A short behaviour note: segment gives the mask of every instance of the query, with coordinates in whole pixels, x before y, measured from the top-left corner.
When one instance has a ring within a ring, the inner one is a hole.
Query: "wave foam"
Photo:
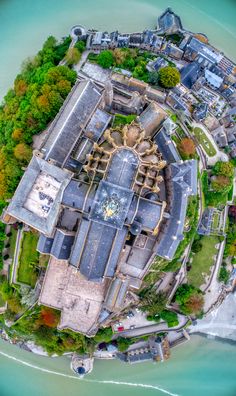
[[[137,387],[157,390],[170,396],[180,396],[178,395],[170,392],[156,385],[152,385],[139,383],[134,383],[118,381],[106,380],[101,380],[83,379],[84,382],[103,384],[108,384],[124,386]],[[76,380],[81,380],[81,379],[75,376],[62,373],[47,369],[34,365],[23,360],[17,358],[1,351],[0,350],[0,355],[1,355],[7,358],[15,361],[24,365],[40,371],[43,372],[51,374],[68,378]]]

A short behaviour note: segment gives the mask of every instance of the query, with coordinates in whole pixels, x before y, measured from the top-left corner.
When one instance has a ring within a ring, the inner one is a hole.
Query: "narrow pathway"
[[[11,276],[10,283],[16,283],[17,281],[17,272],[19,260],[20,250],[21,246],[21,242],[23,235],[23,229],[18,229],[17,233],[15,249],[13,261],[12,268],[12,272]]]

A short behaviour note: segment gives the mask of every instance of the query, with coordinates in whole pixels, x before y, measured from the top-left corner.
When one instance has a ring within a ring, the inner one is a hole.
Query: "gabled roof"
[[[173,259],[180,242],[183,238],[184,225],[188,201],[188,196],[197,194],[197,160],[191,160],[176,164],[172,164],[168,167],[170,188],[172,192],[170,199],[170,217],[166,220],[166,224],[160,236],[160,239],[157,243],[157,247],[156,254],[169,260]]]
[[[181,82],[189,89],[191,89],[193,85],[197,80],[199,75],[200,67],[198,63],[196,62],[191,62],[191,63],[184,67],[181,71]]]
[[[95,84],[89,80],[86,81],[78,82],[74,87],[65,102],[62,108],[50,126],[48,132],[48,137],[44,145],[41,150],[45,155],[46,161],[50,158],[55,160],[60,165],[62,165],[73,148],[79,137],[83,128],[85,128],[91,116],[96,109],[101,100],[102,96]]]
[[[154,139],[158,146],[158,148],[162,155],[163,159],[169,163],[181,161],[181,158],[171,138],[166,133],[164,128],[162,128],[156,135]]]
[[[71,233],[68,234],[63,232],[63,230],[58,230],[57,228],[54,238],[50,254],[56,258],[62,260],[68,260],[70,256],[72,246],[74,242],[75,235]]]
[[[140,124],[145,131],[147,137],[152,137],[153,135],[158,129],[166,118],[167,116],[166,112],[156,103],[155,102],[151,102],[149,106],[145,109],[137,119]]]

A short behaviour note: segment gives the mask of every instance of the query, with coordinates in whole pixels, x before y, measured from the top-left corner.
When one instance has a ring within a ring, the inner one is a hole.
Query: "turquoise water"
[[[162,396],[167,395],[178,396],[236,396],[235,362],[236,354],[236,346],[195,336],[190,342],[173,350],[171,359],[163,363],[146,363],[128,366],[118,361],[96,361],[93,373],[89,375],[83,380],[77,379],[69,369],[69,359],[65,357],[51,359],[37,356],[21,350],[0,340],[0,396],[65,396],[90,396],[94,395],[99,396]],[[12,360],[12,357],[19,360]]]
[[[75,24],[81,23],[88,27],[93,27],[97,29],[106,29],[110,31],[117,28],[121,31],[133,31],[155,26],[157,17],[167,6],[171,6],[176,12],[180,14],[185,27],[197,32],[201,31],[207,33],[212,43],[216,45],[234,60],[236,60],[236,48],[235,44],[236,34],[236,0],[230,0],[118,0],[16,0],[0,0],[0,52],[1,56],[0,67],[0,99],[4,95],[12,83],[24,59],[35,54],[49,34],[53,34],[59,38],[63,35],[68,34],[70,27]]]
[[[68,358],[52,359],[40,357],[21,350],[0,340],[0,396],[73,396],[77,395],[84,396],[121,396],[167,395],[194,396],[236,396],[236,378],[235,374],[236,346],[221,342],[195,337],[191,342],[174,350],[171,359],[167,362],[155,365],[150,363],[132,366],[127,366],[117,361],[110,362],[104,361],[96,362],[94,372],[82,381],[75,378],[69,368]],[[194,31],[206,32],[212,43],[236,61],[236,0],[230,0],[118,0],[42,0],[38,1],[28,0],[0,0],[0,96],[1,98],[10,86],[24,59],[35,54],[50,33],[59,38],[67,33],[72,25],[81,23],[88,27],[111,30],[117,28],[123,31],[133,31],[155,26],[157,17],[167,6],[171,6],[181,17],[185,27]]]

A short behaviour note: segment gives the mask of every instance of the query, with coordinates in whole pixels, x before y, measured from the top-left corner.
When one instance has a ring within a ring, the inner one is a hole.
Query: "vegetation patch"
[[[21,248],[21,252],[19,260],[17,279],[19,282],[24,283],[34,288],[37,278],[37,266],[39,262],[39,254],[36,250],[38,239],[38,235],[34,233],[30,232],[26,232],[24,235]]]
[[[16,78],[14,82],[14,86],[6,95],[3,102],[0,107],[0,212],[5,205],[7,199],[11,197],[15,190],[23,173],[22,167],[26,166],[31,156],[31,146],[33,135],[41,132],[56,115],[76,80],[76,72],[65,66],[58,66],[59,63],[65,56],[71,41],[69,37],[65,38],[62,42],[58,43],[54,37],[50,36],[46,41],[36,57],[25,62],[20,73]]]
[[[194,135],[197,141],[202,147],[207,154],[208,156],[212,157],[216,155],[216,151],[212,144],[202,129],[198,127],[195,127],[193,130]]]
[[[127,125],[125,124],[129,124],[137,118],[137,116],[135,115],[129,115],[115,114],[115,117],[113,123],[113,127],[117,127]]]
[[[188,273],[188,280],[191,284],[197,288],[204,284],[206,276],[210,274],[210,269],[214,263],[214,259],[213,257],[217,252],[217,248],[215,247],[219,242],[219,238],[216,236],[203,236],[200,240],[201,246],[201,250],[195,253],[191,264],[191,268]]]
[[[203,295],[201,291],[197,288],[192,285],[188,284],[184,284],[180,286],[179,286],[176,292],[175,296],[175,300],[179,305],[180,310],[185,314],[189,315],[190,314],[194,315],[195,316],[200,316],[202,312],[204,301]]]

